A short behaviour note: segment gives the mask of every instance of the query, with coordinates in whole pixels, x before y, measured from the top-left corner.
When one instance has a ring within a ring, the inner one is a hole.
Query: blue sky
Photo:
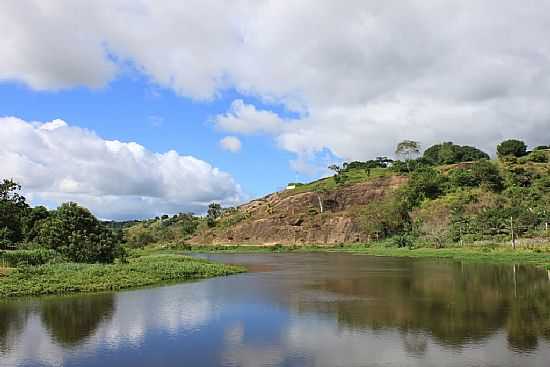
[[[242,0],[228,2],[213,0],[157,1],[97,0],[93,2],[20,0],[0,1],[0,176],[18,180],[33,204],[45,203],[52,207],[69,200],[81,203],[102,218],[124,219],[141,218],[184,211],[203,213],[211,201],[233,206],[282,187],[291,180],[309,181],[326,174],[329,163],[392,156],[397,142],[407,139],[419,141],[423,147],[446,141],[475,146],[493,155],[497,144],[507,138],[524,139],[530,147],[550,144],[550,42],[550,3],[544,0],[527,7],[519,3],[503,5],[499,0],[446,2],[434,1],[352,0],[342,3],[332,1]]]
[[[60,91],[34,91],[23,84],[10,82],[0,83],[0,116],[15,116],[28,121],[47,121],[61,119],[72,125],[92,130],[104,139],[136,142],[155,152],[165,152],[172,149],[183,155],[192,155],[230,173],[241,185],[247,196],[256,197],[275,191],[296,178],[309,180],[310,176],[298,174],[289,167],[289,162],[294,156],[278,147],[271,137],[254,135],[241,137],[242,149],[234,154],[221,148],[218,141],[227,135],[213,124],[212,119],[228,110],[232,101],[239,98],[262,109],[267,108],[283,116],[297,116],[280,105],[267,105],[256,99],[242,95],[233,90],[223,91],[209,101],[199,101],[176,95],[173,91],[157,86],[135,74],[131,76],[123,76],[112,82],[106,88],[92,89],[83,87]]]

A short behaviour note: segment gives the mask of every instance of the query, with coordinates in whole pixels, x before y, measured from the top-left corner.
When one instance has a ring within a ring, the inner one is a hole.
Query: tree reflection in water
[[[379,276],[375,273],[355,273],[342,269],[339,277],[328,275],[317,281],[311,281],[308,287],[315,290],[341,295],[330,303],[318,302],[308,302],[298,305],[299,310],[334,314],[343,326],[359,329],[380,330],[394,328],[402,331],[404,347],[410,353],[422,353],[425,348],[424,334],[432,335],[437,342],[446,347],[459,349],[469,343],[481,343],[500,329],[505,330],[510,348],[519,351],[528,351],[537,348],[539,338],[550,340],[550,283],[538,268],[526,266],[490,266],[474,264],[455,264],[420,261],[409,261],[404,264],[405,269],[391,276]],[[339,269],[332,269],[335,274]],[[347,272],[349,276],[341,277]]]
[[[51,335],[54,341],[65,347],[75,346],[93,334],[101,323],[111,319],[115,307],[114,294],[102,294],[98,295],[62,297],[41,301],[40,317],[44,326]]]
[[[24,329],[28,318],[30,314],[30,310],[29,307],[22,307],[21,304],[8,301],[2,301],[0,304],[0,352],[5,353],[9,351],[15,343],[18,337]]]

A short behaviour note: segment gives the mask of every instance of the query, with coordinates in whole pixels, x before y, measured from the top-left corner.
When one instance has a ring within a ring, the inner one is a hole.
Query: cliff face
[[[368,240],[362,231],[357,215],[357,209],[373,200],[381,197],[394,190],[406,182],[406,178],[401,176],[391,176],[372,179],[366,182],[340,186],[333,190],[326,192],[308,192],[296,193],[291,190],[272,194],[261,199],[254,200],[237,208],[235,212],[224,215],[218,222],[216,227],[203,232],[194,237],[190,242],[197,244],[325,244],[360,242]]]

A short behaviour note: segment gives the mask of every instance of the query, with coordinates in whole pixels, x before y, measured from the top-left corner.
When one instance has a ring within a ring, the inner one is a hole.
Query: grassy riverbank
[[[11,269],[0,274],[0,297],[5,297],[89,292],[110,291],[159,284],[166,282],[205,278],[233,274],[245,271],[244,267],[215,263],[176,254],[154,254],[130,258],[127,264],[122,263],[105,265],[99,264],[55,263],[35,266],[27,266]]]
[[[489,263],[504,263],[529,264],[550,269],[550,244],[540,246],[535,249],[521,248],[513,250],[509,246],[500,244],[481,246],[447,247],[439,249],[422,247],[409,249],[390,246],[384,241],[376,244],[330,245],[297,245],[283,246],[279,245],[269,246],[240,245],[216,246],[193,246],[189,251],[194,252],[233,253],[302,252],[344,252],[376,256],[440,258],[461,261]]]

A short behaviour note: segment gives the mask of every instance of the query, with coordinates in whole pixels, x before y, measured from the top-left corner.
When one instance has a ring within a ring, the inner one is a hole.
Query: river
[[[202,256],[221,262],[245,264],[251,271],[240,275],[114,293],[18,299],[0,302],[0,366],[133,366],[300,366],[501,366],[550,366],[550,280],[546,271],[526,266],[474,264],[426,259],[389,258],[333,253],[296,254],[231,254]]]

